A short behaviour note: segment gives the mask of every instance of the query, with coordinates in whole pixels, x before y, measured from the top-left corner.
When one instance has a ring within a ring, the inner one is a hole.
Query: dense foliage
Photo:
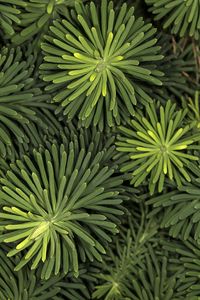
[[[200,87],[200,0],[0,0],[0,300],[90,300],[200,300],[200,99],[199,95]]]

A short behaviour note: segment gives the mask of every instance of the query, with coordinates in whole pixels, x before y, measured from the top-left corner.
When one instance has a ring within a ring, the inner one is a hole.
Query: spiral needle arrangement
[[[190,300],[200,300],[200,84],[200,0],[18,0],[0,0],[0,300]]]

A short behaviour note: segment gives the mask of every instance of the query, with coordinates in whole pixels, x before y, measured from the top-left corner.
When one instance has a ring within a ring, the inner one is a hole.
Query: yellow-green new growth
[[[20,253],[24,254],[14,269],[18,271],[29,263],[32,269],[42,266],[42,277],[47,279],[53,274],[73,272],[78,277],[79,262],[89,260],[102,260],[101,255],[106,253],[106,244],[111,241],[110,234],[118,233],[116,216],[123,214],[121,204],[124,196],[120,196],[121,189],[117,189],[123,182],[122,176],[114,176],[115,169],[107,166],[103,159],[108,153],[112,153],[113,149],[109,144],[100,152],[98,142],[99,133],[97,132],[95,138],[96,143],[90,142],[87,153],[86,141],[82,135],[79,142],[77,136],[66,148],[63,144],[59,147],[54,144],[45,149],[34,150],[32,157],[24,156],[22,160],[16,162],[13,170],[9,170],[0,181],[0,241],[12,246],[7,256],[12,257]]]
[[[146,180],[149,182],[149,188],[152,194],[157,184],[159,192],[161,192],[163,188],[164,182],[166,176],[171,180],[175,180],[178,186],[180,186],[183,180],[190,181],[191,179],[189,169],[189,162],[200,159],[188,151],[191,147],[191,145],[200,139],[199,135],[192,132],[192,128],[196,124],[185,125],[183,121],[188,109],[176,111],[176,105],[169,100],[164,108],[162,105],[157,111],[154,103],[146,106],[146,117],[136,113],[136,120],[130,120],[130,128],[119,127],[120,134],[116,143],[118,152],[127,152],[129,157],[126,162],[122,165],[121,170],[123,172],[132,171],[132,178],[131,183],[138,186]]]
[[[154,36],[156,31],[151,24],[145,24],[142,18],[136,19],[134,15],[134,7],[129,8],[125,2],[120,9],[113,7],[113,2],[108,3],[107,0],[102,0],[99,6],[91,2],[85,5],[77,4],[69,17],[60,21],[54,21],[52,26],[50,26],[49,34],[45,37],[46,41],[42,43],[42,47],[44,54],[44,62],[41,66],[41,76],[43,80],[50,83],[46,89],[55,92],[54,101],[59,102],[61,105],[57,112],[61,111],[71,120],[76,114],[80,120],[81,124],[87,127],[92,123],[95,125],[106,122],[110,127],[116,123],[120,124],[122,115],[124,111],[133,116],[134,114],[134,107],[138,101],[146,103],[152,100],[141,84],[147,83],[157,85],[162,84],[159,78],[163,73],[155,69],[154,62],[162,59],[164,57],[159,54],[160,47],[156,46],[157,40]]]

